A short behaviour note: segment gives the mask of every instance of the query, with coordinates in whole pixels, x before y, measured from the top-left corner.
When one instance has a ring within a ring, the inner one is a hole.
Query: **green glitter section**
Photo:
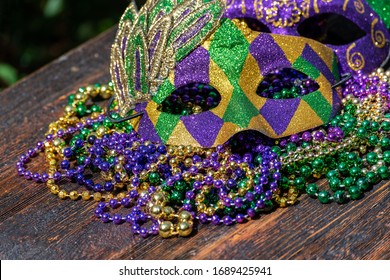
[[[300,56],[297,59],[292,66],[292,68],[298,70],[307,75],[314,80],[318,78],[320,75],[321,74],[319,70],[309,62]]]
[[[302,97],[302,99],[310,105],[310,106],[320,118],[323,122],[327,122],[329,119],[331,115],[332,111],[332,107],[324,97],[321,92],[322,91],[318,90],[314,92]]]
[[[229,20],[224,20],[214,36],[209,49],[210,57],[223,71],[227,76],[229,80],[233,86],[239,81],[242,69],[249,51],[249,44],[240,30]]]
[[[388,1],[389,0],[367,0],[367,1],[370,6],[380,17],[385,24],[387,28],[390,28],[390,5]]]
[[[249,123],[253,117],[259,115],[259,111],[250,101],[246,96],[242,90],[235,88],[230,101],[223,117],[224,122],[231,122],[237,124],[239,127],[244,128],[248,127]]]
[[[170,83],[169,80],[165,80],[160,86],[156,94],[152,99],[158,104],[161,104],[165,99],[167,97],[173,92],[176,90],[175,86]]]
[[[176,115],[162,112],[159,117],[157,122],[155,128],[162,141],[165,143],[167,142],[170,136],[177,125],[180,119],[180,115]]]

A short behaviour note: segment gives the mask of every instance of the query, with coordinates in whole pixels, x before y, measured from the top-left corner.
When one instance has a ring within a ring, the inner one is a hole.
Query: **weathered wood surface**
[[[383,182],[367,193],[363,199],[351,202],[346,205],[322,205],[317,201],[302,195],[299,205],[284,209],[280,209],[242,225],[236,225],[228,227],[208,225],[198,226],[197,231],[189,238],[162,239],[158,236],[145,239],[131,234],[128,225],[103,224],[94,217],[93,212],[96,202],[61,200],[49,193],[46,187],[18,177],[15,170],[15,163],[19,155],[42,138],[49,123],[61,115],[67,96],[79,87],[96,82],[107,82],[109,78],[109,53],[115,30],[111,30],[67,54],[8,89],[1,93],[0,138],[0,259],[7,259],[390,259],[390,201],[389,182]],[[30,165],[31,169],[38,170],[43,158]]]

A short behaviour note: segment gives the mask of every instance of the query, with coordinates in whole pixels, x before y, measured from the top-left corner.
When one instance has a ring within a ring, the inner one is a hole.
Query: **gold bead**
[[[218,201],[217,203],[217,207],[220,209],[224,209],[225,206],[224,205],[223,201]]]
[[[93,194],[93,199],[98,202],[100,202],[102,199],[102,194],[98,192],[97,192]]]
[[[65,107],[64,111],[69,114],[73,113],[74,112],[74,108],[70,105],[69,105],[65,106]]]
[[[101,137],[105,134],[106,130],[107,129],[103,126],[99,126],[96,131],[96,135],[99,137]]]
[[[186,167],[190,167],[192,164],[192,159],[190,158],[186,158],[188,159],[185,159],[184,163]]]
[[[59,187],[55,185],[52,185],[50,188],[51,193],[55,195],[57,195],[59,192]]]
[[[91,197],[90,193],[88,192],[90,191],[83,191],[82,194],[82,200],[86,201],[90,199]]]
[[[158,192],[154,194],[153,194],[152,198],[154,202],[159,203],[161,203],[165,201],[165,198],[163,194],[159,192]]]
[[[159,205],[153,205],[150,210],[150,212],[152,216],[157,217],[161,214],[163,210],[161,206]]]
[[[208,216],[210,216],[214,215],[215,211],[216,210],[212,207],[208,207],[205,212]]]
[[[168,238],[168,237],[172,236],[173,226],[172,222],[168,221],[163,221],[159,226],[159,235],[164,238]]]
[[[184,222],[179,222],[176,228],[177,231],[180,236],[185,237],[190,235],[192,231],[193,226],[192,222],[182,221]]]
[[[197,210],[200,212],[204,212],[206,209],[207,208],[205,204],[201,203],[197,206]]]
[[[197,194],[195,198],[197,200],[195,201],[202,202],[203,202],[205,198],[205,197],[202,193],[198,193],[200,194]]]
[[[184,220],[187,221],[192,219],[192,215],[187,211],[181,211],[178,216],[180,220]]]
[[[175,212],[173,208],[169,206],[165,206],[163,209],[163,218],[167,220],[172,220],[174,218],[174,214]]]
[[[71,191],[69,194],[70,199],[73,200],[77,200],[79,196],[78,192],[76,191]]]
[[[58,197],[61,199],[66,199],[67,197],[67,192],[64,190],[62,190],[58,192]]]

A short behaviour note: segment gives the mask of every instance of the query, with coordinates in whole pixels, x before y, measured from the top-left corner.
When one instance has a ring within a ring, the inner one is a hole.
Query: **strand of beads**
[[[359,75],[348,82],[344,95],[343,103],[344,107],[340,115],[336,116],[328,125],[322,129],[291,136],[289,140],[281,141],[280,146],[276,146],[272,149],[280,154],[283,165],[281,187],[287,189],[292,186],[316,198],[322,203],[328,203],[332,201],[343,203],[350,199],[355,200],[361,197],[363,193],[382,179],[390,179],[389,165],[390,149],[390,140],[389,136],[390,126],[388,110],[389,85],[387,83],[390,73],[385,74],[381,69],[369,77]],[[318,186],[310,182],[322,177],[326,177],[330,190],[320,190]]]

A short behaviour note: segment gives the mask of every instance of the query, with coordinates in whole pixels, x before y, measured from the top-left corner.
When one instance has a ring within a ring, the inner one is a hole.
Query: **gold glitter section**
[[[216,138],[215,142],[214,142],[213,146],[217,146],[219,144],[224,143],[236,133],[241,132],[239,131],[243,130],[236,125],[230,122],[225,122],[222,127]]]
[[[248,126],[248,129],[251,129],[256,130],[269,137],[274,138],[278,138],[282,136],[278,136],[273,129],[262,115],[259,115],[252,118]]]
[[[168,81],[173,85],[176,83],[174,82],[175,80],[175,76],[174,72],[176,71],[170,71],[168,78]]]
[[[249,28],[247,24],[244,20],[238,19],[232,19],[232,21],[240,31],[241,31],[245,38],[248,42],[250,44],[257,38],[260,33],[261,32],[254,31],[250,28]]]
[[[332,96],[333,98],[332,92],[333,94],[332,86],[323,74],[321,74],[316,80],[316,81],[320,87],[320,90],[323,96],[329,103],[332,106],[333,101]]]
[[[223,117],[230,101],[232,94],[234,89],[225,73],[222,70],[212,59],[210,59],[209,72],[210,81],[210,85],[216,89],[221,93],[225,93],[219,105],[211,110],[213,113],[221,118]]]
[[[290,63],[294,63],[302,53],[303,50],[307,43],[309,42],[314,51],[318,51],[315,47],[319,44],[313,44],[314,41],[307,39],[302,40],[302,38],[290,36],[286,36],[274,35],[271,37],[273,37],[275,41],[281,48],[285,54]]]
[[[256,61],[252,55],[248,54],[242,71],[240,77],[239,84],[242,89],[248,98],[255,107],[259,109],[265,104],[266,98],[261,97],[255,93],[258,86],[263,79],[263,77],[260,72],[260,70]]]
[[[183,145],[183,143],[186,143],[186,145],[190,145],[195,147],[199,147],[201,146],[191,135],[187,130],[185,126],[182,121],[179,121],[175,127],[168,140],[166,144],[171,145]]]
[[[283,132],[282,136],[286,136],[306,130],[323,124],[323,122],[307,103],[303,100],[301,100],[300,104],[293,117],[289,125],[285,131]]]
[[[150,119],[154,126],[156,126],[158,119],[161,113],[161,111],[157,109],[158,105],[156,102],[152,101],[150,101],[147,105],[145,109]]]

